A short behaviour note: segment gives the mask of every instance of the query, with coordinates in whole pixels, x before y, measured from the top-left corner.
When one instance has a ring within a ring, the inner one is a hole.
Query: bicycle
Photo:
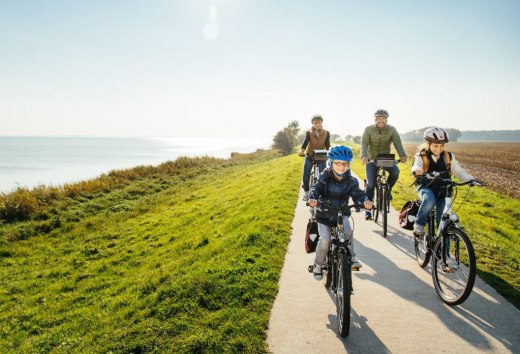
[[[343,213],[353,208],[359,211],[363,204],[355,204],[351,205],[345,204],[339,207],[335,207],[326,203],[319,201],[316,210],[324,211],[333,210],[337,210],[337,224],[331,227],[331,243],[326,258],[325,263],[322,267],[325,288],[331,288],[335,295],[336,299],[338,330],[341,337],[348,336],[350,328],[350,313],[351,303],[350,298],[353,291],[352,282],[352,256],[350,250],[350,245],[354,228],[354,224],[352,222],[352,233],[345,233],[343,222]],[[310,265],[307,270],[312,273],[314,266]]]
[[[310,174],[309,185],[309,191],[313,185],[318,181],[319,176],[321,172],[319,166],[320,162],[326,161],[327,159],[327,150],[314,150],[314,154],[311,157],[312,161],[312,165]]]
[[[428,215],[425,229],[426,233],[422,236],[414,236],[414,246],[417,262],[423,268],[432,260],[431,268],[433,281],[436,292],[443,302],[449,305],[457,305],[463,303],[469,296],[473,287],[476,275],[476,256],[470,239],[460,227],[458,215],[452,211],[452,205],[457,195],[453,198],[454,189],[459,186],[467,185],[476,186],[483,186],[483,184],[473,180],[461,183],[446,179],[440,178],[438,172],[418,178],[425,178],[430,181],[426,186],[430,185],[436,180],[441,180],[446,188],[446,202],[438,229],[435,234],[435,207]]]
[[[383,168],[388,168],[393,167],[395,163],[400,162],[400,160],[395,160],[395,154],[377,154],[374,164],[378,167],[375,191],[374,215],[373,220],[377,223],[380,213],[382,217],[383,231],[383,237],[387,238],[388,228],[388,215],[390,208],[390,202],[389,195],[390,189],[387,180],[387,171]],[[367,182],[365,181],[365,187]]]

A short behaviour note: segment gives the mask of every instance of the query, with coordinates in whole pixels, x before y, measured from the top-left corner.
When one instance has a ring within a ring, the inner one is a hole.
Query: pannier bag
[[[399,223],[402,228],[409,230],[413,230],[414,225],[421,201],[419,200],[414,200],[412,201],[407,201],[402,208],[399,215]]]
[[[315,252],[318,241],[319,240],[318,225],[315,219],[309,219],[309,221],[307,225],[305,239],[305,250],[308,254],[309,253]]]

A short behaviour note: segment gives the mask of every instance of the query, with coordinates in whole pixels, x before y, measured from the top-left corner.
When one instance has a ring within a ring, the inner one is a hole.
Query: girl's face
[[[332,163],[332,167],[334,172],[339,175],[341,175],[345,173],[349,168],[350,167],[350,163],[348,161],[338,160],[334,160]]]
[[[444,144],[431,143],[430,145],[430,149],[433,154],[437,157],[444,151]]]
[[[322,121],[318,119],[317,119],[313,121],[312,125],[314,129],[318,130],[322,128]]]

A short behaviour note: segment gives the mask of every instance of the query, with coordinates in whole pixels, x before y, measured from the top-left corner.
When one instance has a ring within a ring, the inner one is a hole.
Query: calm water
[[[237,139],[157,138],[151,139],[129,138],[70,138],[14,137],[0,137],[0,192],[9,192],[19,186],[33,187],[40,184],[55,185],[93,178],[114,169],[128,168],[140,165],[157,165],[165,161],[174,160],[180,156],[200,156],[205,155],[228,158],[231,152],[252,152],[259,148],[267,148],[271,141]]]

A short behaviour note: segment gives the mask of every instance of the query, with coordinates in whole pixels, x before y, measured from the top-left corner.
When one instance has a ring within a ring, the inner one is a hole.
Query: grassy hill
[[[265,341],[270,309],[277,291],[277,284],[291,230],[290,226],[299,188],[301,160],[295,156],[276,158],[260,154],[236,155],[232,160],[192,159],[177,166],[183,169],[141,167],[133,171],[120,171],[116,182],[105,183],[90,181],[82,186],[56,191],[50,206],[34,205],[35,210],[22,221],[3,222],[0,228],[0,347],[3,352],[118,352],[122,353],[159,352],[193,353],[212,352],[258,353],[267,351]],[[3,208],[12,201],[3,195]]]

